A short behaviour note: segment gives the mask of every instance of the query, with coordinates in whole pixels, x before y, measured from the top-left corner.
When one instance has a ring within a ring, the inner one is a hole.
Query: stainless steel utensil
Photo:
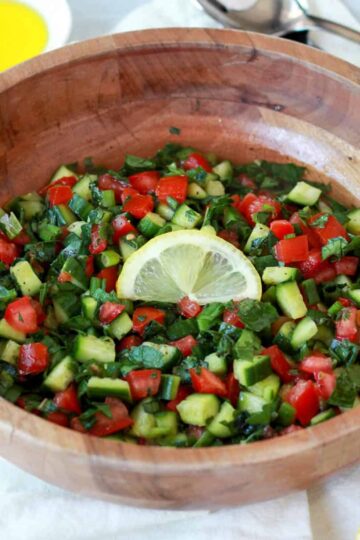
[[[297,0],[257,0],[254,5],[246,9],[240,10],[229,8],[220,0],[198,0],[199,4],[203,7],[206,12],[225,26],[274,35],[281,36],[290,32],[301,31],[321,28],[356,42],[360,44],[360,32],[327,19],[309,14],[301,5]],[[231,5],[234,6],[234,0],[232,0]]]

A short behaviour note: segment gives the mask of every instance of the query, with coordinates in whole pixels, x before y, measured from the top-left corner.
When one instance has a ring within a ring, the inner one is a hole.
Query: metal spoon
[[[257,0],[252,7],[242,10],[237,10],[232,8],[228,9],[225,4],[226,0],[208,0],[197,0],[207,13],[227,27],[240,28],[251,31],[281,36],[291,32],[322,28],[329,31],[356,42],[360,44],[360,32],[332,21],[319,17],[311,15],[305,11],[297,0]],[[234,6],[234,0],[230,3]]]

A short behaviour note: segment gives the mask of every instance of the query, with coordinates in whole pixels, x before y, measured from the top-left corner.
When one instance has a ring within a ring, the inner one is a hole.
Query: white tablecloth
[[[117,540],[125,538],[129,540],[232,540],[354,540],[360,525],[360,467],[353,467],[320,483],[307,492],[301,492],[276,500],[244,507],[213,512],[202,511],[186,512],[143,510],[90,499],[71,494],[49,485],[33,477],[0,459],[0,540]],[[74,27],[70,40],[75,41],[112,32],[115,28],[119,31],[158,26],[217,26],[217,24],[199,10],[188,0],[155,0],[151,3],[144,0],[69,0],[74,15]],[[354,47],[324,35],[318,38],[329,52],[340,52],[353,62],[359,62],[359,48],[354,52]],[[338,0],[331,0],[331,15],[340,18],[335,8]],[[330,4],[324,0],[313,0],[319,9]],[[345,0],[349,5],[352,1],[356,11],[359,0]],[[346,19],[351,21],[351,13],[345,12]]]

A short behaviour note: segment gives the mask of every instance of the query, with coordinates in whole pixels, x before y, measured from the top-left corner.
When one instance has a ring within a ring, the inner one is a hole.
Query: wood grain
[[[280,39],[230,30],[172,29],[121,34],[81,43],[40,57],[0,75],[0,201],[43,185],[59,163],[80,160],[90,155],[97,161],[117,167],[127,152],[148,155],[168,141],[178,141],[216,152],[223,157],[241,163],[258,157],[305,164],[312,178],[332,182],[336,197],[349,204],[360,204],[359,164],[360,116],[360,71],[351,65],[308,47]],[[175,449],[134,446],[88,437],[51,424],[0,399],[0,454],[24,469],[50,482],[80,493],[143,506],[165,508],[216,508],[267,499],[309,486],[314,481],[360,459],[360,407],[316,427],[281,438],[244,446],[202,449]],[[180,138],[169,134],[171,125],[181,128]]]

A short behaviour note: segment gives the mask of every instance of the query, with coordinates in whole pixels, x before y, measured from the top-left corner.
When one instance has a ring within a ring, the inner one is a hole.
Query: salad
[[[243,443],[280,436],[321,423],[358,405],[360,388],[359,338],[360,320],[360,209],[346,208],[331,196],[330,186],[312,182],[303,168],[291,163],[274,163],[258,160],[242,166],[179,144],[169,143],[149,160],[128,154],[120,170],[109,170],[86,159],[80,173],[77,165],[62,165],[43,189],[14,198],[0,212],[0,396],[29,411],[57,424],[91,435],[145,445],[195,447]]]

